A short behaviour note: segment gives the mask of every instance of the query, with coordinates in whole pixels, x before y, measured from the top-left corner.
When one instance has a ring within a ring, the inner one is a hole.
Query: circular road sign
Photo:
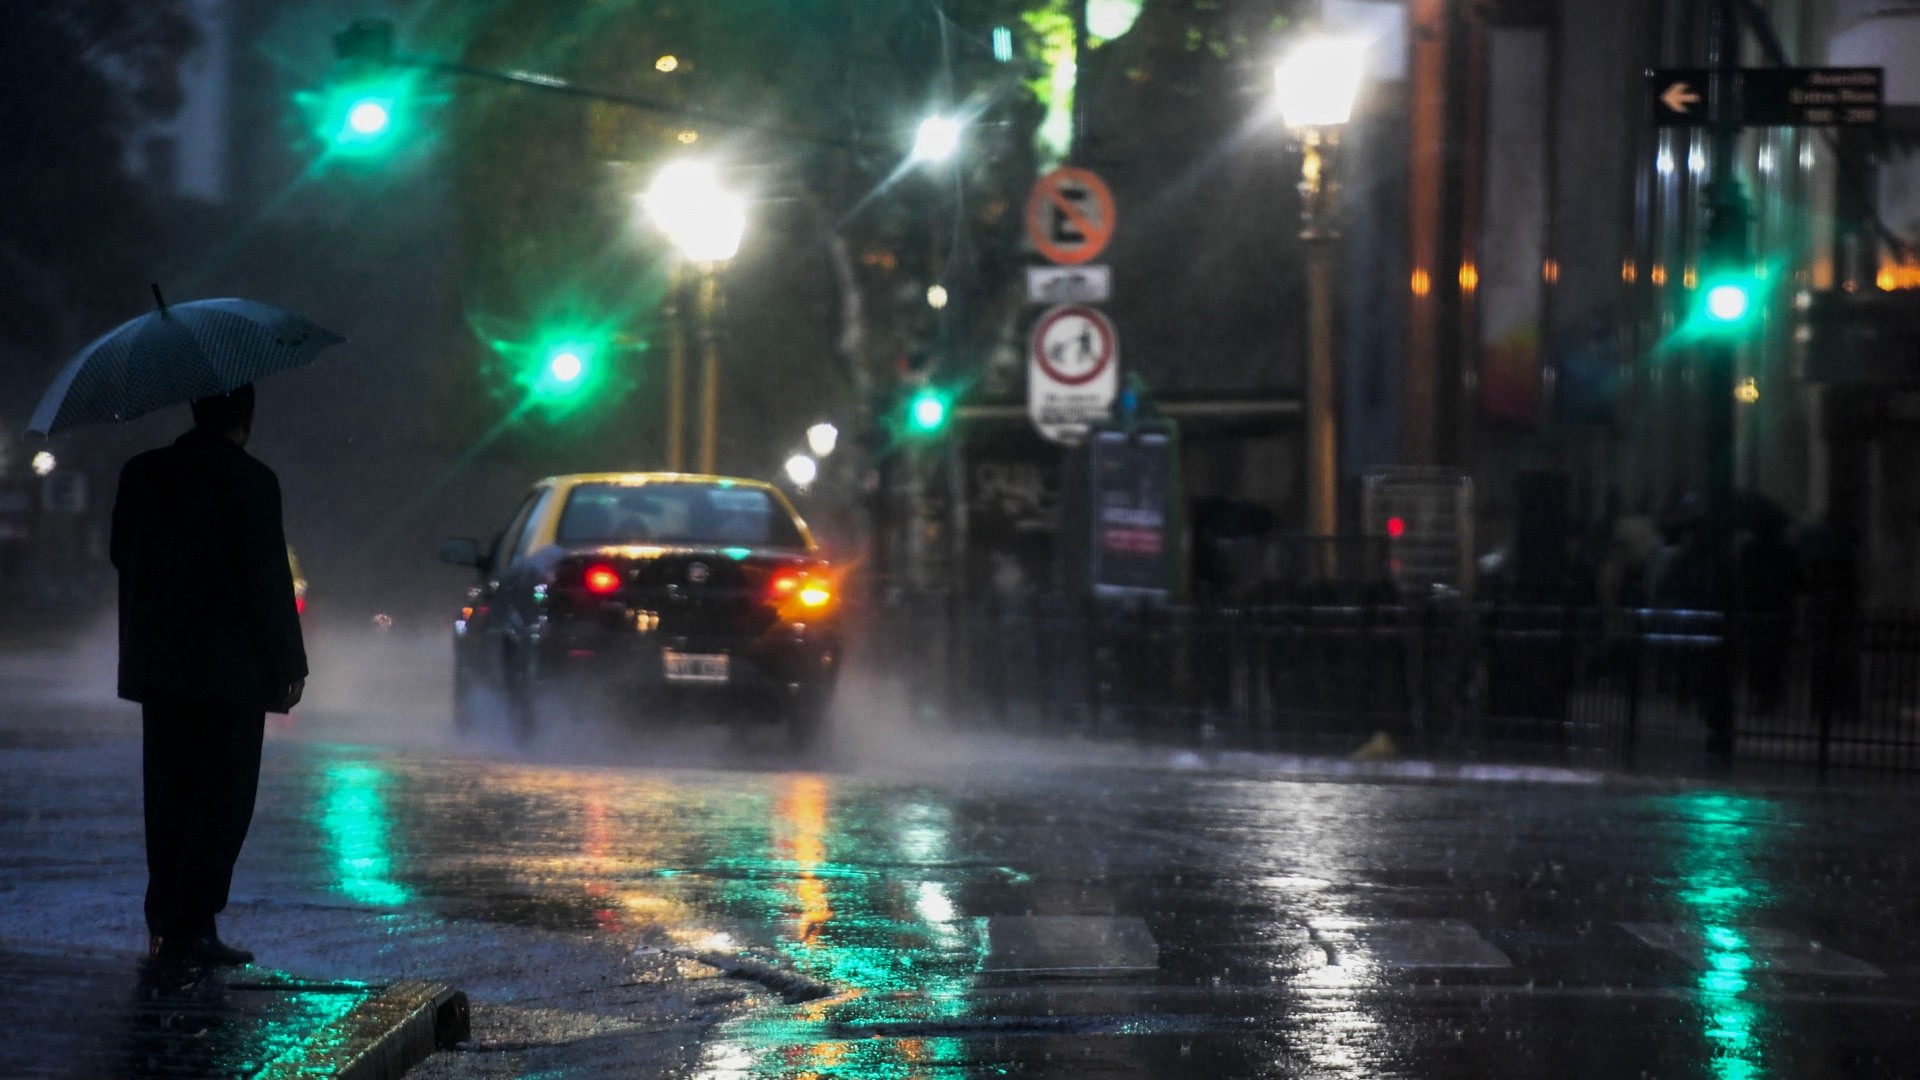
[[[1045,313],[1035,327],[1032,337],[1033,360],[1048,379],[1063,386],[1080,386],[1096,380],[1111,367],[1115,357],[1117,337],[1113,324],[1097,309],[1079,305],[1063,305]]]
[[[1026,222],[1029,239],[1045,258],[1057,264],[1070,265],[1088,262],[1098,256],[1110,242],[1116,218],[1113,197],[1104,182],[1092,171],[1074,167],[1063,167],[1046,174],[1035,184],[1026,206]]]

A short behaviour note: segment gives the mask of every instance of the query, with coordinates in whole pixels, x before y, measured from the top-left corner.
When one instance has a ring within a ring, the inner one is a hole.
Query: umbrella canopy
[[[290,311],[254,301],[228,298],[169,305],[125,323],[87,345],[56,376],[34,413],[27,430],[48,436],[85,425],[129,420],[156,410],[231,391],[264,376],[309,364],[322,349],[345,339]]]

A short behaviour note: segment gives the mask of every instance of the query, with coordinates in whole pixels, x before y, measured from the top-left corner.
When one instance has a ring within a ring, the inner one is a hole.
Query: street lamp
[[[837,445],[838,429],[833,423],[823,421],[807,428],[806,437],[809,448],[816,458],[824,458],[832,454]]]
[[[797,489],[805,490],[810,487],[818,475],[818,465],[815,459],[805,454],[795,454],[786,461],[784,470],[788,478]]]
[[[1276,102],[1287,125],[1299,134],[1303,150],[1301,183],[1302,217],[1301,236],[1309,248],[1309,345],[1306,403],[1308,533],[1330,538],[1338,533],[1338,428],[1336,397],[1333,303],[1337,229],[1332,221],[1339,184],[1333,174],[1340,130],[1348,122],[1362,77],[1367,43],[1357,38],[1314,35],[1297,42],[1274,69]],[[1334,567],[1332,547],[1328,547],[1322,568],[1330,574]]]
[[[728,261],[737,253],[746,225],[746,200],[722,186],[717,169],[705,161],[678,161],[663,168],[641,198],[646,215],[686,258],[703,264]]]
[[[962,122],[956,118],[945,116],[934,116],[924,119],[918,127],[911,156],[913,161],[934,162],[943,162],[951,158],[958,148],[962,130]]]
[[[717,169],[705,161],[678,161],[663,168],[640,199],[645,215],[670,241],[683,259],[700,267],[698,306],[703,348],[702,433],[700,447],[700,470],[714,472],[717,443],[719,384],[719,354],[715,323],[720,302],[718,268],[737,253],[747,224],[745,199],[722,186]],[[683,464],[685,393],[685,359],[684,322],[679,319],[669,362],[668,443],[669,468],[679,472]],[[680,275],[676,266],[672,288],[675,306],[679,308]]]
[[[31,461],[31,469],[36,477],[48,477],[57,468],[57,461],[55,455],[49,451],[43,450],[35,453]]]

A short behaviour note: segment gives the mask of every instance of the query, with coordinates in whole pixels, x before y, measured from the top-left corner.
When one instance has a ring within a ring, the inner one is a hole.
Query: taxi
[[[613,702],[622,714],[643,719],[693,707],[698,711],[785,723],[797,744],[812,740],[824,719],[842,658],[838,579],[803,520],[776,486],[744,478],[672,473],[600,473],[559,476],[539,481],[522,498],[489,545],[461,537],[442,544],[441,560],[477,571],[454,623],[455,725],[471,725],[480,696],[492,693],[505,703],[517,735],[529,738],[552,711],[586,697]]]

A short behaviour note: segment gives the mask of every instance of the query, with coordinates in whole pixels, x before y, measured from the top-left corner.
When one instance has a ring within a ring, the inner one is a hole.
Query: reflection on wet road
[[[702,1077],[886,1077],[1069,1073],[1099,1075],[1762,1077],[1907,1075],[1920,1003],[1904,825],[1912,807],[1895,796],[1300,782],[1153,769],[1004,768],[927,782],[798,773],[616,770],[383,756],[317,746],[283,755],[279,767],[310,777],[312,825],[335,889],[362,905],[419,906],[457,920],[534,925],[692,955],[722,954],[830,991],[812,1000],[770,1003],[721,1025],[696,1058]]]

